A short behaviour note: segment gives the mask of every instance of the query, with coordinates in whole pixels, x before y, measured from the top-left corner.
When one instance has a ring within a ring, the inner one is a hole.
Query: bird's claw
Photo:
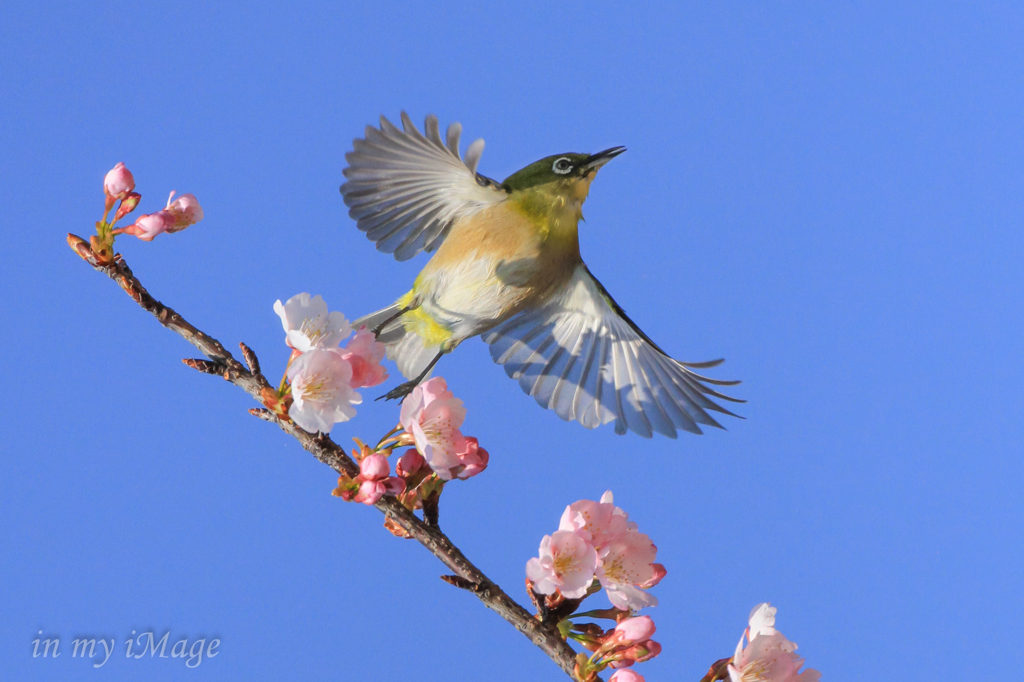
[[[417,384],[415,381],[409,381],[396,387],[387,393],[375,399],[375,401],[386,400],[393,400],[402,399],[414,390]]]

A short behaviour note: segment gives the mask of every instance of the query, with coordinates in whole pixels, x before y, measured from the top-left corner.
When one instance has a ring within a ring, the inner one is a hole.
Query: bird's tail
[[[378,341],[385,344],[388,358],[394,361],[405,378],[412,379],[420,374],[439,351],[439,345],[430,345],[419,335],[408,331],[403,323],[402,318],[398,317],[387,323],[381,330],[377,337]],[[352,324],[353,330],[365,326],[371,330],[395,316],[401,309],[401,304],[397,303],[386,308],[355,320]]]

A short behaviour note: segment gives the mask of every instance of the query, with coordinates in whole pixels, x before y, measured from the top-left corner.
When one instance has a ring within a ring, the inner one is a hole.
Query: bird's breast
[[[576,240],[566,248],[565,240],[554,240],[513,204],[504,202],[457,222],[437,252],[417,278],[414,290],[428,314],[450,328],[458,340],[483,332],[523,309],[537,304],[569,278],[576,264],[581,263]]]

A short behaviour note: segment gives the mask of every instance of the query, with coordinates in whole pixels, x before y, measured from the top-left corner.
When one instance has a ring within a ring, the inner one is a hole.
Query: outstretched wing
[[[502,200],[508,195],[496,182],[475,172],[485,143],[479,138],[467,148],[465,161],[460,157],[459,144],[461,125],[454,122],[447,130],[446,141],[442,141],[436,116],[426,117],[425,136],[418,131],[406,113],[401,113],[403,129],[399,129],[382,116],[379,129],[367,125],[364,138],[354,140],[352,152],[346,154],[347,167],[343,172],[346,179],[340,190],[351,216],[381,251],[394,254],[397,260],[404,261],[423,251],[432,251],[439,246],[456,220]]]
[[[734,385],[740,382],[713,380],[694,373],[692,369],[711,367],[723,362],[682,363],[671,358],[647,337],[626,315],[584,265],[578,265],[569,283],[553,302],[539,309],[524,311],[482,335],[495,361],[543,407],[553,409],[562,419],[577,421],[589,429],[614,420],[616,434],[630,430],[649,438],[654,431],[675,439],[678,429],[702,434],[699,424],[721,427],[707,412],[714,411],[737,416],[715,403],[710,397],[736,402],[745,402],[717,392],[707,385]]]

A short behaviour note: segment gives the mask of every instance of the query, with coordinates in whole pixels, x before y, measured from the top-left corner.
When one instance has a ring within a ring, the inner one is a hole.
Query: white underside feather
[[[706,386],[703,381],[729,385],[736,383],[706,379],[690,371],[685,365],[663,354],[604,298],[603,289],[581,264],[564,290],[543,308],[525,311],[484,333],[482,337],[490,346],[492,358],[529,394],[564,420],[575,420],[589,429],[614,420],[616,433],[631,431],[648,438],[655,432],[674,438],[678,429],[701,434],[700,425],[720,426],[706,411],[711,410],[732,414],[705,396],[709,395],[738,402]]]

